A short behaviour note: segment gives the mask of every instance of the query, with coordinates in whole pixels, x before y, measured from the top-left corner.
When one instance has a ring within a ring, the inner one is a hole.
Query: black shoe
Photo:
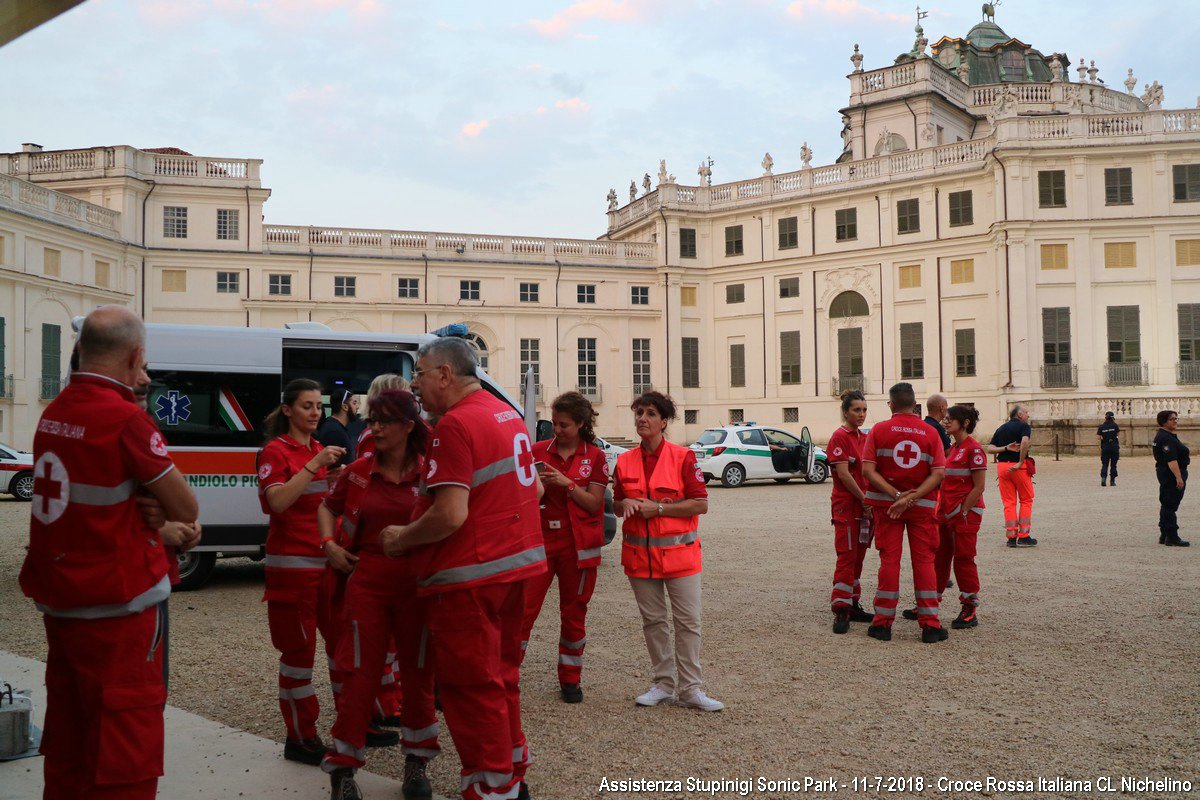
[[[404,800],[432,800],[433,795],[431,784],[426,773],[426,760],[420,757],[408,754],[405,761],[404,777],[402,785],[402,793]]]
[[[522,781],[519,788],[519,792],[517,796],[517,800],[531,800],[531,796],[527,784]]]
[[[927,627],[922,630],[921,642],[926,643],[935,643],[943,641],[948,638],[948,632],[945,628],[939,627]]]
[[[951,622],[951,627],[955,629],[962,629],[971,628],[977,626],[978,622],[976,614],[976,610],[975,606],[963,605],[959,615]]]
[[[954,587],[954,583],[953,579],[949,579],[947,582],[945,589],[949,589]]]
[[[868,629],[868,636],[875,638],[881,641],[890,641],[892,638],[891,626],[879,625],[871,625]]]
[[[867,612],[860,604],[856,603],[852,607],[850,616],[850,620],[854,622],[872,622],[874,617],[873,613]]]
[[[393,730],[385,730],[373,727],[369,727],[366,732],[365,745],[372,748],[389,747],[397,745],[400,741],[400,737],[399,733]]]
[[[560,683],[560,694],[563,702],[570,704],[582,703],[583,699],[583,693],[580,684],[576,683]]]
[[[297,742],[289,739],[285,742],[284,755],[285,759],[319,767],[325,755],[329,750],[318,736],[301,742]]]
[[[1101,487],[1105,487],[1106,485],[1106,480],[1102,478],[1100,485]]]
[[[330,800],[362,800],[362,794],[354,779],[354,770],[347,767],[341,767],[336,769],[330,774],[331,786]]]
[[[1016,544],[1017,540],[1016,537],[1009,537],[1006,542],[1006,546],[1010,548],[1018,546]]]
[[[1016,540],[1016,547],[1032,547],[1038,545],[1038,540],[1030,536],[1026,536],[1020,537]]]
[[[1110,485],[1111,487],[1115,487],[1116,486],[1115,477],[1112,480],[1111,478]]]
[[[1191,542],[1181,539],[1177,534],[1175,536],[1166,538],[1165,542],[1166,546],[1181,547],[1189,547]]]
[[[372,722],[372,726],[377,728],[382,727],[399,728],[403,727],[402,717],[398,714],[387,717],[377,717]]]
[[[850,625],[851,615],[848,610],[843,609],[835,612],[835,620],[833,624],[832,629],[835,634],[844,634],[848,632]]]
[[[911,609],[906,609],[902,611],[902,615],[904,619],[911,620],[918,620],[918,614],[915,608]]]
[[[1165,533],[1160,532],[1160,536],[1158,542],[1161,545],[1167,545],[1167,537]]]

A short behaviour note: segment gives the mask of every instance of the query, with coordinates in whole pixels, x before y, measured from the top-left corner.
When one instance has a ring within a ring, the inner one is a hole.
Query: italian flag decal
[[[221,387],[220,392],[220,405],[219,412],[221,418],[230,429],[237,431],[251,431],[252,426],[245,413],[232,392],[228,387]]]

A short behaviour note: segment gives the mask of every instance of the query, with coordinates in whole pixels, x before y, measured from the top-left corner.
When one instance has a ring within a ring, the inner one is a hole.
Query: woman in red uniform
[[[332,730],[333,751],[326,755],[322,768],[331,773],[334,799],[351,800],[361,797],[353,778],[354,770],[364,765],[366,740],[390,643],[396,643],[404,702],[401,711],[401,734],[406,760],[403,794],[406,800],[426,800],[432,796],[424,764],[438,753],[438,725],[433,699],[433,672],[422,656],[423,614],[416,598],[417,582],[412,557],[388,558],[379,543],[379,532],[389,524],[406,524],[413,518],[429,432],[411,392],[387,389],[368,401],[369,424],[376,452],[353,462],[317,511],[323,546],[333,567],[349,573],[336,660],[345,677],[337,718]],[[334,537],[338,517],[349,546],[343,548]]]
[[[541,521],[549,570],[526,581],[525,612],[522,634],[522,654],[528,644],[529,636],[552,581],[557,576],[559,589],[560,625],[558,672],[562,701],[569,703],[582,703],[583,695],[580,683],[583,651],[586,643],[585,621],[588,603],[594,591],[604,538],[603,521],[604,494],[609,478],[606,456],[595,444],[594,421],[597,415],[589,401],[579,392],[568,392],[555,399],[552,405],[553,438],[533,445],[533,456],[546,488],[542,501]]]
[[[313,436],[321,417],[322,397],[319,383],[299,378],[286,385],[281,406],[267,417],[265,426],[268,442],[259,455],[259,497],[264,511],[270,518],[265,561],[266,571],[264,599],[268,604],[268,618],[273,645],[280,651],[279,702],[287,733],[284,755],[286,759],[319,765],[327,749],[315,730],[320,707],[312,683],[317,629],[323,634],[327,656],[333,656],[328,605],[321,589],[326,560],[317,527],[317,510],[328,488],[329,470],[343,455],[342,447],[324,448]]]
[[[979,604],[980,581],[975,561],[977,536],[984,509],[983,496],[987,466],[987,456],[982,446],[971,436],[979,419],[978,411],[967,406],[957,405],[948,410],[947,431],[955,442],[947,455],[945,477],[941,485],[941,495],[937,515],[940,531],[940,543],[934,559],[939,597],[948,585],[952,562],[955,576],[960,592],[961,612],[950,626],[956,629],[970,628],[978,625],[976,611]]]
[[[871,507],[864,504],[867,483],[862,474],[862,450],[866,435],[860,430],[867,416],[867,405],[862,391],[846,390],[841,395],[841,409],[843,424],[830,437],[827,452],[828,461],[836,470],[831,499],[831,517],[835,533],[836,562],[831,599],[832,610],[835,616],[832,632],[839,634],[847,633],[851,621],[870,622],[874,617],[860,606],[860,580],[865,556],[870,546]]]

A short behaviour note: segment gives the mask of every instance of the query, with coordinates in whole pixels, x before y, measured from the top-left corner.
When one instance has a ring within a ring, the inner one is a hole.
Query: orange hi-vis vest
[[[627,576],[635,578],[679,578],[699,573],[702,568],[701,544],[699,540],[699,517],[655,517],[648,520],[637,514],[623,521],[622,564]],[[647,498],[665,505],[685,499],[682,471],[684,460],[689,453],[688,449],[665,440],[653,473],[645,476],[641,447],[637,447],[619,455],[617,463],[617,474],[625,499]]]

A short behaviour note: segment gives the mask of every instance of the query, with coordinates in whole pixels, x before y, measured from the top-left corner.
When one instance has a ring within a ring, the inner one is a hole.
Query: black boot
[[[845,608],[840,608],[835,613],[835,620],[833,624],[832,629],[835,634],[844,634],[848,632],[850,626],[851,616],[850,610]]]
[[[874,617],[873,613],[868,612],[858,603],[854,603],[851,609],[850,620],[854,622],[869,622],[873,621]]]
[[[1109,487],[1115,487],[1116,485],[1116,477],[1114,476],[1110,481],[1109,485],[1111,486]]]
[[[526,782],[522,781],[520,785],[517,800],[531,800],[531,796]]]
[[[1105,487],[1106,485],[1106,480],[1107,479],[1103,478],[1101,480],[1101,487]]]
[[[881,641],[890,641],[892,638],[892,631],[890,626],[882,625],[871,625],[868,629],[868,635]]]
[[[366,732],[365,742],[366,746],[371,748],[390,747],[400,744],[400,736],[398,732],[394,730],[386,730],[369,726]]]
[[[285,744],[284,753],[285,759],[319,767],[325,755],[329,750],[318,736],[298,742],[288,739]]]
[[[927,627],[922,630],[922,635],[921,639],[923,643],[935,643],[943,641],[948,638],[948,631],[940,626],[938,627]]]
[[[431,800],[433,796],[431,784],[426,773],[426,759],[411,754],[406,756],[402,792],[404,800]]]
[[[583,700],[583,693],[580,684],[576,683],[560,683],[560,694],[561,698],[564,703],[572,704],[581,703]]]
[[[354,779],[354,770],[347,767],[336,768],[330,775],[331,785],[330,800],[362,800],[362,794]]]
[[[1180,547],[1189,547],[1191,542],[1181,539],[1176,532],[1175,534],[1167,537],[1165,543],[1167,546]]]

